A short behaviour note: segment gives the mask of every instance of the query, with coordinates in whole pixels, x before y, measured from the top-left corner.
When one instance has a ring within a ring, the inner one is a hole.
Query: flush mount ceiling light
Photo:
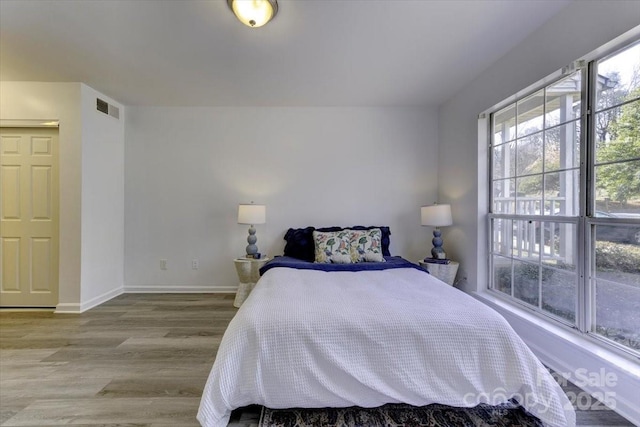
[[[228,5],[233,12],[240,21],[247,26],[255,28],[263,26],[267,23],[277,14],[278,8],[277,0],[227,0]]]

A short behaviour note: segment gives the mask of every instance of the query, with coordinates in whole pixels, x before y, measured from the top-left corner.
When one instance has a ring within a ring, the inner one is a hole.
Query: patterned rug
[[[497,406],[493,406],[481,404],[473,408],[459,408],[436,404],[421,407],[417,407],[404,404],[389,404],[376,408],[361,408],[357,407],[341,408],[309,409],[275,409],[263,408],[260,420],[259,427],[384,427],[415,427],[419,426],[442,427],[542,427],[542,423],[536,418],[529,414],[520,406],[511,402]]]

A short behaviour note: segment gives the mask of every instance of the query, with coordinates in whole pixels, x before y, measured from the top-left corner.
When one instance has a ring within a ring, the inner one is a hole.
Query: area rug
[[[415,427],[419,426],[442,427],[543,427],[542,423],[515,403],[508,402],[502,405],[494,406],[481,404],[473,408],[459,408],[436,404],[421,407],[417,407],[404,404],[389,404],[376,408],[361,408],[357,407],[341,408],[306,409],[297,408],[291,409],[275,409],[263,408],[260,420],[259,427]]]

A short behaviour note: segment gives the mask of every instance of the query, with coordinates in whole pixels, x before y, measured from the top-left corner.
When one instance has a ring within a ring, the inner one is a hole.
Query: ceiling
[[[82,82],[126,105],[171,106],[438,106],[571,2],[564,0],[278,0],[279,12],[272,22],[261,28],[251,29],[237,21],[224,0],[57,0],[0,0],[0,80],[8,81]]]

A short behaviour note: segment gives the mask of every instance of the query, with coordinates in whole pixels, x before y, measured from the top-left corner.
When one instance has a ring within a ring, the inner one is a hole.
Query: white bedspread
[[[357,272],[326,272],[285,268],[273,268],[265,273],[231,322],[224,336],[204,390],[197,418],[206,427],[226,427],[232,409],[256,403],[272,408],[307,407],[376,407],[388,403],[406,403],[418,406],[436,403],[460,407],[472,407],[480,403],[499,404],[513,397],[532,414],[549,426],[575,426],[575,411],[557,383],[508,324],[498,313],[462,292],[421,271],[409,269]]]

